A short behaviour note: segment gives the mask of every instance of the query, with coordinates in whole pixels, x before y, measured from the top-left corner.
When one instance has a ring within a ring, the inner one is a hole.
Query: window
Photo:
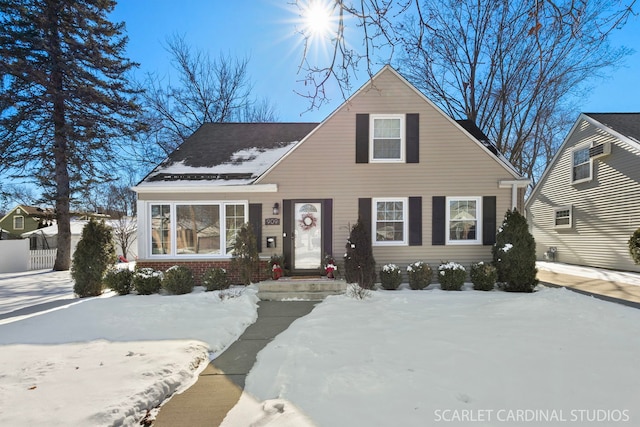
[[[481,244],[481,198],[477,197],[466,197],[462,198],[454,197],[448,197],[446,207],[447,234],[446,239],[446,244]]]
[[[234,239],[237,231],[247,220],[247,203],[203,203],[197,204],[170,203],[166,204],[150,204],[151,218],[151,255],[205,256],[225,256],[231,252]]]
[[[373,226],[374,244],[379,245],[407,245],[407,199],[373,199],[373,203],[375,219]]]
[[[564,206],[560,207],[554,209],[554,228],[572,228],[572,206]]]
[[[389,115],[385,116],[377,115],[372,115],[370,122],[371,147],[370,150],[372,162],[404,162],[404,115]]]
[[[583,146],[572,150],[572,183],[576,183],[588,181],[592,180],[592,162],[589,155],[589,150],[590,146]]]
[[[14,230],[23,230],[24,228],[24,217],[22,216],[14,216],[13,219],[13,226]]]

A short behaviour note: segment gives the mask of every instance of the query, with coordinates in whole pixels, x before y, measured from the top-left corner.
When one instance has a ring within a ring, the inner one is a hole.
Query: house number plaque
[[[265,218],[265,225],[280,225],[280,218]]]

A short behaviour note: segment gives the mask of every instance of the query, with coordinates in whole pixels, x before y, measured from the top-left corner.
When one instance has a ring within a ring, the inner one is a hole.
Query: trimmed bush
[[[407,267],[407,271],[410,288],[414,290],[420,290],[425,288],[430,285],[432,278],[432,270],[430,266],[422,261],[418,261],[411,264]]]
[[[195,282],[193,274],[190,269],[184,266],[179,266],[177,265],[170,268],[165,272],[161,281],[161,285],[164,290],[171,294],[178,295],[190,293],[192,292],[195,285]]]
[[[497,277],[501,287],[507,292],[533,292],[538,282],[536,276],[537,272],[536,265],[535,240],[529,231],[526,219],[515,209],[506,212],[504,220],[496,236],[496,242],[492,249],[494,265],[497,269]]]
[[[206,290],[207,291],[212,291],[228,289],[230,284],[226,269],[217,267],[206,270],[202,277],[202,283]]]
[[[139,295],[148,295],[160,292],[161,286],[162,272],[154,270],[153,268],[137,268],[134,272],[132,284],[133,284],[133,288]]]
[[[130,293],[133,288],[132,282],[134,273],[128,269],[120,269],[114,268],[109,270],[105,276],[103,281],[104,285],[114,291],[120,295],[126,295]]]
[[[438,268],[439,272],[438,276],[440,284],[442,290],[461,290],[466,278],[466,270],[462,265],[452,262],[442,263]]]
[[[254,276],[258,272],[259,262],[259,257],[256,238],[253,227],[250,223],[245,223],[239,229],[234,240],[231,265],[238,271],[242,285],[250,285]]]
[[[382,267],[379,273],[382,287],[387,290],[396,290],[402,282],[402,275],[400,267],[394,264],[387,264]]]
[[[360,218],[357,222],[351,229],[349,238],[346,245],[346,252],[344,256],[344,276],[347,283],[356,283],[365,289],[372,289],[376,279],[376,273],[375,269],[376,263],[373,254],[370,233]]]
[[[472,265],[470,271],[470,275],[471,281],[475,290],[490,291],[494,289],[497,279],[497,271],[495,267],[489,263],[479,262]]]
[[[629,250],[631,256],[635,264],[640,264],[640,228],[638,228],[631,237],[628,242]]]
[[[112,230],[102,221],[98,222],[92,218],[83,229],[81,238],[73,255],[73,260],[71,270],[71,275],[74,281],[74,292],[81,298],[101,295],[103,288],[103,279],[108,267],[116,262],[116,254],[112,236]]]

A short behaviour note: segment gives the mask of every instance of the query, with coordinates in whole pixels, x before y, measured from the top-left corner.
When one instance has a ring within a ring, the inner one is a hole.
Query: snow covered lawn
[[[0,274],[0,314],[4,314],[27,307],[40,304],[49,303],[62,299],[74,299],[73,282],[68,271],[56,272],[49,270],[37,270],[28,272],[16,273],[4,273]]]
[[[544,289],[532,294],[472,291],[463,291],[377,291],[370,299],[362,301],[341,297],[330,297],[307,316],[295,322],[263,350],[247,379],[245,393],[225,421],[224,426],[244,426],[256,422],[276,426],[357,426],[495,425],[640,425],[640,363],[640,334],[640,311],[577,294],[565,289]]]
[[[75,299],[73,303],[45,313],[25,318],[3,319],[0,330],[0,426],[44,426],[55,425],[76,426],[136,425],[144,415],[174,391],[180,391],[191,385],[209,361],[210,350],[214,356],[232,343],[257,316],[256,291],[248,288],[240,297],[221,300],[218,292],[203,292],[202,287],[190,294],[179,296],[116,296],[112,292],[101,298]],[[21,277],[22,287],[7,277],[0,278],[0,287],[9,286],[19,294],[23,288],[34,294],[40,286],[46,294],[54,282],[70,281],[69,272],[52,272],[33,275],[41,282],[28,284]],[[6,300],[12,310],[4,308],[5,299],[0,300],[0,308],[5,312],[20,308],[22,298],[9,296]]]

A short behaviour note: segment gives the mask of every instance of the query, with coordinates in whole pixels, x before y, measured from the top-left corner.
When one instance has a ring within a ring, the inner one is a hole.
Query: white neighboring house
[[[57,243],[58,227],[56,222],[53,225],[22,234],[21,237],[30,239],[30,250],[53,249],[57,248]],[[124,258],[129,260],[137,258],[137,244],[135,240],[137,232],[136,219],[127,217],[120,220],[105,220],[105,223],[111,227],[114,231],[114,242],[118,256],[123,255],[118,238],[115,237],[118,230],[122,230],[132,234],[134,240]],[[72,220],[70,224],[71,228],[71,255],[72,257],[77,245],[81,239],[83,227],[90,221],[84,220]]]
[[[628,251],[628,241],[633,232],[640,227],[640,113],[583,113],[579,117],[526,202],[525,207],[532,234],[536,240],[538,260],[549,259],[571,264],[630,271],[640,271],[640,266],[633,263]]]

